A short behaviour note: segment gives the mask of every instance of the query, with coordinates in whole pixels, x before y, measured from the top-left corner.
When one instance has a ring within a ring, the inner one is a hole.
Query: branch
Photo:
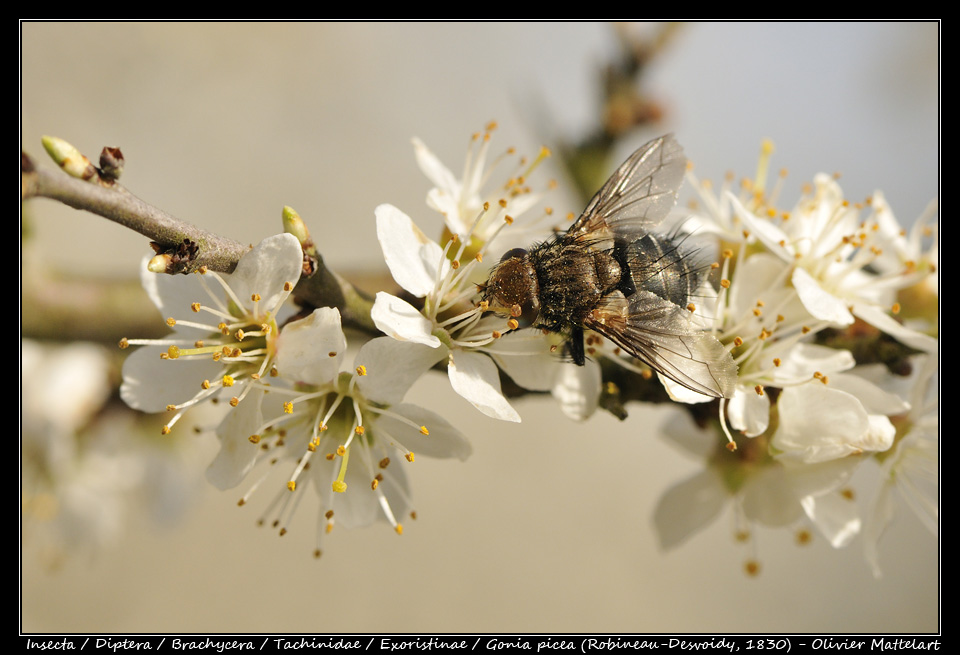
[[[35,167],[27,154],[22,154],[21,180],[22,200],[43,196],[74,208],[94,213],[131,229],[149,238],[159,246],[158,252],[176,253],[183,250],[185,244],[195,244],[195,255],[175,257],[172,268],[168,273],[190,273],[204,266],[211,270],[228,273],[234,269],[239,259],[248,249],[244,244],[203,230],[170,215],[138,198],[116,183],[106,186]]]
[[[27,153],[21,153],[21,200],[43,197],[101,216],[133,230],[151,239],[151,245],[160,256],[155,272],[169,274],[190,273],[204,267],[218,272],[231,273],[249,247],[239,242],[204,230],[183,221],[141,200],[116,182],[123,165],[122,155],[116,148],[105,148],[100,160],[101,168],[96,168],[76,149],[61,140],[45,137],[43,145],[67,175],[37,168]],[[303,275],[297,285],[295,297],[303,305],[314,307],[336,307],[340,312],[344,325],[372,335],[381,335],[370,317],[373,299],[327,268],[301,222],[299,237],[306,256]]]

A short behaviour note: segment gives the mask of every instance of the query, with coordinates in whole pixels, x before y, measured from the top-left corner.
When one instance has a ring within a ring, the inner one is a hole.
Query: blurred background
[[[750,547],[734,541],[732,511],[673,552],[659,551],[651,519],[661,493],[700,469],[657,436],[671,409],[634,407],[624,423],[602,414],[581,425],[566,420],[548,398],[518,402],[523,424],[504,424],[478,414],[438,376],[422,379],[407,398],[429,407],[450,407],[447,418],[467,432],[475,453],[466,463],[418,459],[411,476],[419,518],[399,538],[386,526],[329,534],[322,559],[314,560],[314,511],[305,504],[286,537],[254,524],[268,497],[237,509],[241,489],[223,494],[202,483],[202,472],[217,450],[216,438],[181,429],[175,463],[166,470],[165,496],[132,501],[101,546],[47,557],[37,534],[24,529],[22,568],[23,631],[576,632],[935,631],[939,628],[938,542],[909,511],[902,511],[881,543],[882,580],[873,579],[859,540],[839,551],[818,538],[799,546],[791,530],[759,531]],[[252,244],[280,230],[280,208],[293,205],[308,223],[330,268],[348,275],[386,273],[372,218],[376,204],[393,203],[439,237],[440,220],[423,202],[430,184],[415,164],[410,138],[419,137],[457,174],[471,134],[495,119],[494,152],[514,146],[523,154],[583,141],[596,131],[604,111],[601,72],[621,55],[618,28],[643,41],[664,33],[662,26],[591,23],[49,23],[21,23],[21,147],[46,167],[40,135],[63,137],[94,159],[104,145],[121,147],[127,161],[122,183],[141,198],[201,227]],[[762,139],[774,140],[772,167],[789,169],[781,204],[789,206],[816,171],[839,172],[846,197],[857,200],[881,188],[900,221],[908,226],[939,193],[939,26],[934,23],[705,23],[673,28],[636,83],[659,117],[620,138],[611,168],[645,140],[673,130],[701,178],[753,175]],[[58,270],[76,275],[134,279],[147,240],[106,220],[41,199],[27,203],[23,272]],[[560,186],[547,203],[563,213],[580,211],[582,204],[555,158],[544,165]],[[853,486],[873,489],[875,467],[861,466]],[[742,564],[752,557],[762,564],[759,576],[747,576]]]

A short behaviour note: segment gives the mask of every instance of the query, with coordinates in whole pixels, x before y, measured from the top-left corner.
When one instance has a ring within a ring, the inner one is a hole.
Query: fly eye
[[[515,248],[506,252],[500,259],[500,264],[510,259],[514,258],[523,259],[527,254],[527,250],[520,248]]]

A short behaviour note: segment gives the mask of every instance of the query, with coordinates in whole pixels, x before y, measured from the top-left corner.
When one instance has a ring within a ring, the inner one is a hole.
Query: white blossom
[[[216,397],[223,397],[236,407],[251,389],[250,381],[269,374],[274,355],[279,313],[299,278],[302,265],[302,250],[296,238],[288,234],[280,234],[266,239],[242,257],[233,273],[228,275],[208,271],[187,276],[173,276],[148,272],[145,261],[140,275],[148,294],[174,331],[170,337],[156,340],[124,339],[120,346],[143,345],[124,362],[121,396],[132,408],[147,412],[174,412],[165,429],[166,433],[190,407]]]

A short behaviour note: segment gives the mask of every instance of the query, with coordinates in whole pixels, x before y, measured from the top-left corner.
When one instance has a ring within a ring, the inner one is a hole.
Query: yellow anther
[[[260,294],[254,292],[251,296],[251,300],[254,302],[258,302],[262,299],[261,298]]]
[[[285,281],[283,286],[283,290],[287,292],[292,291],[293,287],[292,283],[288,281]]]
[[[477,252],[475,256],[475,260],[478,262],[482,262],[483,261],[483,257],[482,252]]]
[[[259,434],[254,434],[247,438],[251,443],[256,444],[260,443],[261,437]]]
[[[295,491],[296,487],[296,481],[292,480],[291,480],[287,482],[287,486],[288,490],[292,492]]]
[[[166,353],[169,359],[177,359],[180,355],[180,350],[176,345],[171,345],[168,349]]]
[[[127,338],[125,337],[120,339],[118,343],[118,347],[121,349],[125,349],[129,347],[129,343]]]
[[[779,358],[774,358],[773,361],[773,363],[775,367],[779,367],[781,364],[781,359]]]
[[[760,570],[760,566],[758,562],[754,560],[749,560],[744,564],[745,571],[748,575],[753,576],[757,576]]]
[[[460,261],[455,259],[451,261],[451,267],[455,270],[457,270],[460,266]]]
[[[166,410],[169,411],[175,411],[176,409],[176,405],[171,404],[167,404],[169,405],[166,405]]]
[[[429,435],[429,431],[426,426],[422,426],[424,425],[420,426],[420,432],[424,435]]]
[[[356,367],[356,372],[358,376],[363,376],[367,375],[367,371],[364,365],[360,365]]]
[[[237,397],[232,397],[229,402],[232,408],[233,407],[237,407],[240,399]]]
[[[414,454],[413,452],[409,452],[404,456],[407,461],[412,463],[414,460]]]
[[[385,457],[379,461],[378,465],[380,469],[385,469],[390,464],[390,460],[389,457]]]
[[[288,414],[292,414],[293,412],[293,403],[290,401],[288,401],[283,403],[283,409],[284,413]]]
[[[232,387],[235,381],[233,377],[229,375],[224,375],[222,379],[222,383],[224,387]]]
[[[895,314],[899,314],[901,310],[901,306],[900,303],[894,303],[891,308],[892,313]]]
[[[211,385],[210,381],[205,379],[201,384],[201,388],[205,390],[210,389]]]
[[[176,324],[176,320],[172,317],[168,317],[166,320],[166,324],[171,327],[175,326]]]
[[[201,308],[201,304],[198,302],[193,302],[195,303],[191,303],[191,310],[196,313],[198,313],[199,312]]]
[[[507,200],[505,199],[501,199],[497,202],[501,208],[506,208],[507,204]]]
[[[403,528],[402,524],[398,524],[396,525],[395,530],[398,535],[402,535],[403,533]]]
[[[722,251],[722,257],[726,259],[731,259],[734,255],[733,251],[729,249],[726,249]]]
[[[357,436],[361,436],[364,434],[365,430],[364,426],[360,425],[359,425],[355,428],[355,432]]]
[[[508,326],[511,330],[515,330],[519,328],[519,324],[517,320],[513,318],[512,318],[507,321]]]
[[[727,289],[730,287],[731,283],[729,279],[722,279],[720,282],[721,287]]]
[[[686,308],[687,308],[688,311],[693,312],[696,310],[696,307],[694,303],[689,303]]]
[[[337,480],[332,483],[332,489],[334,492],[341,493],[345,492],[347,488],[347,484],[341,480]]]
[[[245,334],[242,329],[238,329],[235,334],[235,337],[237,341],[241,341],[245,338]]]
[[[736,443],[732,441],[728,441],[725,447],[726,447],[727,450],[731,452],[735,452],[737,449]]]
[[[735,338],[733,342],[735,347],[740,347],[743,343],[743,339],[739,336]]]
[[[763,386],[758,384],[759,385],[756,385],[754,389],[757,395],[759,396],[763,396],[764,394],[764,390]]]

